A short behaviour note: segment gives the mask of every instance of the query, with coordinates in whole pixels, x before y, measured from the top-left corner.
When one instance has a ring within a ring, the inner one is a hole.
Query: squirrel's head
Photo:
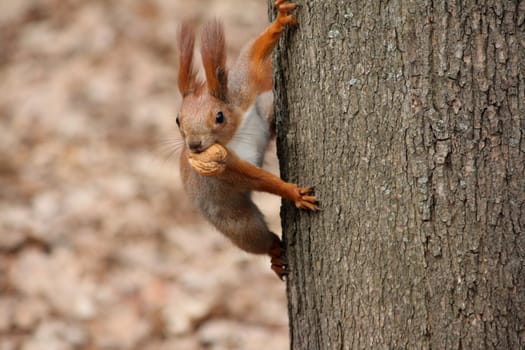
[[[225,43],[223,29],[220,21],[212,21],[205,26],[201,41],[201,53],[206,81],[204,82],[198,80],[192,64],[195,38],[195,34],[191,27],[185,24],[181,28],[179,38],[179,63],[178,86],[183,98],[181,108],[176,120],[187,149],[193,152],[201,152],[216,143],[226,145],[234,135],[240,119],[236,107],[229,103],[227,80]]]

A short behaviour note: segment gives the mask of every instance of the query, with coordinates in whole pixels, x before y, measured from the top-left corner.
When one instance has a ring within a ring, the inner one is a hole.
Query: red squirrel
[[[233,68],[227,72],[224,32],[221,23],[217,21],[210,22],[204,28],[201,41],[201,52],[205,81],[199,81],[193,67],[193,57],[195,34],[189,25],[182,25],[179,35],[179,60],[178,87],[183,98],[181,108],[176,120],[184,143],[180,159],[181,176],[185,190],[205,218],[242,250],[256,254],[268,254],[271,259],[271,268],[281,280],[288,274],[284,248],[278,236],[269,230],[261,212],[251,199],[251,191],[263,191],[278,195],[294,202],[297,208],[315,211],[318,205],[312,188],[297,187],[260,168],[271,134],[273,96],[271,90],[271,53],[286,25],[296,23],[290,12],[297,6],[285,0],[277,0],[274,4],[278,12],[276,19],[260,34],[243,48]]]

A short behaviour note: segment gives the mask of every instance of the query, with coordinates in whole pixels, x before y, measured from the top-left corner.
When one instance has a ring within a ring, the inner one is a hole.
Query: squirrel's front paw
[[[226,166],[226,162],[225,162],[228,152],[222,145],[214,144],[208,148],[204,151],[199,153],[187,152],[187,157],[190,164],[193,169],[200,174],[204,176],[216,176],[220,174],[225,170]]]
[[[276,0],[274,4],[275,8],[278,10],[277,19],[282,26],[283,24],[283,26],[287,24],[296,25],[297,23],[293,17],[294,16],[287,14],[298,6],[295,3],[291,2],[287,2],[287,0]]]
[[[314,211],[318,210],[318,202],[314,194],[314,188],[303,188],[297,187],[297,198],[294,202],[297,208],[301,209],[305,209],[309,210]]]

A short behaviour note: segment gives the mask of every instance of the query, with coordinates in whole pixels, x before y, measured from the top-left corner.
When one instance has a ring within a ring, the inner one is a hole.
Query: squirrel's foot
[[[288,274],[285,251],[281,241],[279,239],[270,250],[268,254],[271,258],[271,268],[277,275],[282,281]]]
[[[314,211],[318,211],[318,202],[314,194],[314,187],[305,188],[297,187],[297,199],[294,200],[295,206],[300,209],[304,209]]]
[[[297,21],[288,13],[297,7],[296,3],[291,2],[287,2],[287,0],[276,0],[274,3],[275,8],[278,10],[277,19],[278,22],[283,26],[287,25],[285,24],[296,25]]]

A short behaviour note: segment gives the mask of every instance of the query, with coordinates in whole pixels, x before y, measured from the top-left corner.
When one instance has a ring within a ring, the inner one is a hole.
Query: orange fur
[[[178,82],[179,89],[183,97],[195,91],[200,83],[197,82],[196,73],[193,67],[193,54],[195,39],[195,33],[191,27],[186,23],[183,23],[180,29],[179,36],[179,59]]]
[[[258,91],[260,93],[271,90],[272,88],[272,79],[271,62],[271,58],[269,58],[264,61],[262,69],[263,70],[262,77],[259,87]]]
[[[292,16],[287,13],[297,6],[293,3],[287,3],[283,0],[278,0],[274,3],[278,10],[277,18],[242,51],[235,65],[236,69],[233,73],[231,87],[232,94],[235,99],[237,105],[246,107],[252,104],[257,94],[263,88],[271,86],[271,71],[270,66],[271,52],[276,45],[283,30],[286,25],[296,23]]]
[[[216,20],[208,23],[204,28],[201,41],[201,55],[205,73],[208,92],[213,96],[222,101],[227,102],[227,80],[226,57],[224,33],[222,25],[219,21]]]
[[[259,191],[271,193],[294,202],[297,208],[306,209],[315,211],[317,208],[315,204],[315,197],[310,195],[314,190],[311,188],[301,188],[292,183],[288,183],[276,176],[262,169],[240,159],[233,153],[229,152],[225,160],[225,170],[217,175],[218,178],[239,188],[249,191]]]

